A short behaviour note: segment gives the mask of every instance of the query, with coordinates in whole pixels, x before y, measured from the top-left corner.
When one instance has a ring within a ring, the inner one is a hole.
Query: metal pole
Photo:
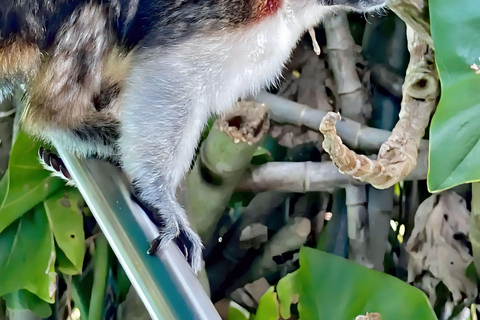
[[[158,235],[158,229],[150,220],[147,215],[132,198],[128,181],[123,173],[112,165],[103,161],[94,159],[80,159],[56,145],[59,154],[84,198],[134,287],[145,305],[152,319],[159,320],[220,320],[218,313],[177,246],[172,243],[152,256],[146,253],[149,247],[149,241]]]

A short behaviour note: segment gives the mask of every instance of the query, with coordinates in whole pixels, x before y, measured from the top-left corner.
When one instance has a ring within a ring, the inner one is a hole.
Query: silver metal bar
[[[157,228],[137,203],[132,200],[129,183],[124,174],[117,168],[110,164],[100,160],[90,159],[80,159],[56,145],[59,154],[88,205],[113,250],[152,318],[156,320],[188,320],[192,319],[205,320],[221,320],[219,315],[176,244],[172,243],[152,256],[146,254],[149,247],[149,241],[155,238],[158,234]]]

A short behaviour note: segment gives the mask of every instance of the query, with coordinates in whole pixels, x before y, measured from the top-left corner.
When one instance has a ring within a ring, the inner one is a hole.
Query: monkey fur
[[[117,159],[140,192],[141,199],[157,210],[158,218],[163,221],[158,238],[153,241],[152,251],[181,236],[189,242],[188,258],[195,272],[201,268],[202,243],[199,237],[191,228],[184,211],[176,200],[175,190],[188,169],[203,126],[210,115],[224,112],[239,99],[246,97],[277,81],[283,66],[300,37],[307,29],[316,25],[327,12],[343,9],[370,11],[382,7],[385,0],[14,0],[0,0],[0,99],[7,97],[12,88],[20,84],[26,87],[26,105],[22,113],[22,126],[25,131],[47,141],[62,145],[79,156]]]

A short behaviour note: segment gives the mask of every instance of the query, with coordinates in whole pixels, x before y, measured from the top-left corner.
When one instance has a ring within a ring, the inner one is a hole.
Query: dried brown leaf
[[[424,201],[417,210],[415,218],[415,226],[405,248],[411,257],[408,268],[408,281],[411,282],[426,269],[436,278],[443,282],[452,293],[454,299],[457,303],[462,300],[462,293],[468,298],[476,297],[477,291],[476,284],[466,277],[465,272],[473,259],[468,250],[462,243],[454,239],[454,234],[461,233],[468,235],[469,231],[469,225],[470,213],[466,207],[465,200],[453,191],[449,191],[444,193],[433,195]],[[422,285],[427,284],[427,290],[430,286],[427,282]]]

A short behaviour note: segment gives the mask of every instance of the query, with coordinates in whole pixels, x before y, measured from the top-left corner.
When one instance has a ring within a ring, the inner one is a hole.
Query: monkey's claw
[[[155,253],[159,249],[161,241],[161,236],[158,236],[158,237],[151,241],[149,251],[148,249],[147,254],[151,255]]]
[[[38,150],[38,157],[39,161],[46,170],[52,173],[52,175],[60,178],[66,181],[66,185],[71,186],[76,186],[71,176],[61,158],[55,154],[41,147]]]

